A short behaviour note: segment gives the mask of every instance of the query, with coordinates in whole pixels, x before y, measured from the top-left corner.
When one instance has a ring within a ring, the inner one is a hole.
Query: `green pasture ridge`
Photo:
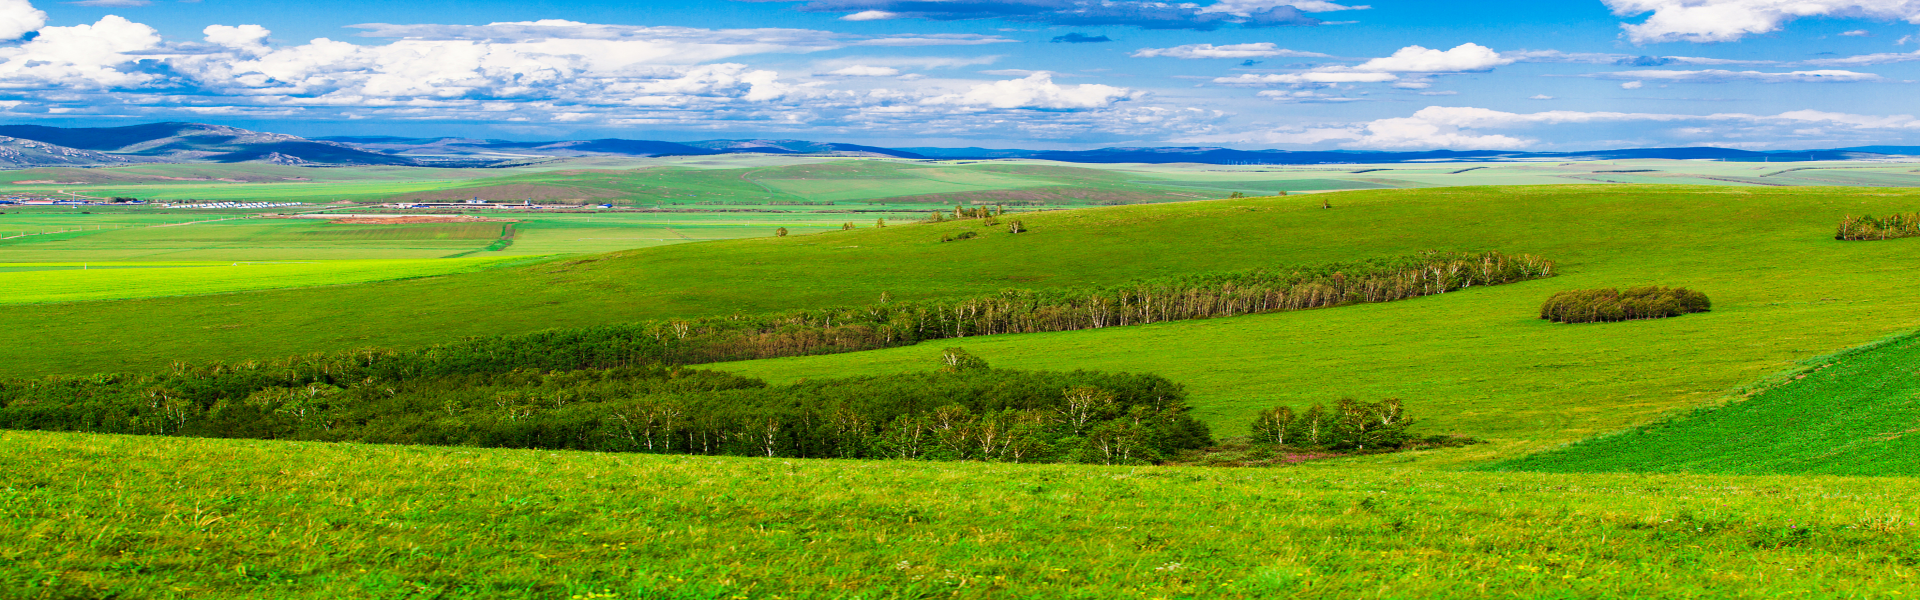
[[[1920,476],[1920,379],[1916,379],[1913,366],[1920,363],[1920,333],[1904,333],[1874,343],[1801,361],[1798,367],[1740,390],[1724,403],[1681,413],[1660,421],[1489,466],[1491,470],[1566,472],[1629,472],[1891,476]]]

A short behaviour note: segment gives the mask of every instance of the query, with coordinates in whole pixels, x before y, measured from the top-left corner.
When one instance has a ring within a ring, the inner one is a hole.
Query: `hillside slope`
[[[1807,361],[1808,370],[1734,403],[1497,465],[1496,470],[1567,472],[1644,472],[1760,474],[1920,475],[1920,372],[1920,335],[1908,335],[1869,347]]]
[[[1487,449],[1498,454],[1533,449],[1634,425],[1679,407],[1696,406],[1794,361],[1920,326],[1920,282],[1905,275],[1920,250],[1920,240],[1851,243],[1832,240],[1832,229],[1844,214],[1884,213],[1920,205],[1920,192],[1848,189],[1761,189],[1571,186],[1367,191],[1333,195],[1134,206],[1019,216],[1031,231],[1016,236],[969,221],[683,245],[561,260],[520,268],[387,283],[184,298],[23,306],[0,312],[0,324],[18,341],[0,346],[0,368],[9,376],[163,368],[172,361],[231,360],[368,346],[417,346],[463,336],[673,317],[767,312],[786,308],[866,304],[886,295],[903,299],[967,295],[1007,288],[1056,288],[1260,266],[1344,261],[1438,249],[1531,253],[1560,261],[1562,277],[1382,305],[1068,333],[950,340],[1005,368],[1152,371],[1188,385],[1201,416],[1228,435],[1256,410],[1278,404],[1311,404],[1345,396],[1406,399],[1429,431],[1450,431],[1520,443]],[[1563,326],[1537,320],[1538,303],[1557,290],[1643,284],[1680,285],[1707,292],[1715,312],[1659,321]],[[922,369],[935,346],[738,365],[770,380]],[[978,239],[942,244],[940,238],[966,229],[982,233]]]

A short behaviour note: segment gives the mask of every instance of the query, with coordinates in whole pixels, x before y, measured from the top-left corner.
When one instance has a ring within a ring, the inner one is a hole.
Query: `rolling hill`
[[[1203,417],[1228,433],[1265,406],[1310,404],[1344,396],[1405,398],[1432,430],[1500,440],[1498,454],[1543,447],[1644,422],[1676,408],[1698,405],[1802,358],[1844,348],[1920,325],[1920,284],[1894,274],[1914,255],[1914,240],[1851,244],[1832,240],[1832,228],[1845,213],[1890,212],[1920,202],[1920,193],[1882,189],[1566,186],[1359,191],[1315,198],[1272,198],[1134,206],[1020,215],[1030,232],[1013,236],[966,221],[683,245],[563,259],[530,266],[395,282],[213,296],[17,306],[0,315],[21,342],[0,347],[0,363],[10,376],[154,369],[175,361],[237,360],[370,346],[415,347],[456,337],[669,318],[868,304],[885,295],[905,299],[974,295],[1011,287],[1045,289],[1266,266],[1355,260],[1435,249],[1531,253],[1561,262],[1561,277],[1381,305],[1064,333],[951,340],[1000,366],[1027,369],[1095,369],[1156,372],[1188,385]],[[1715,312],[1660,321],[1582,326],[1547,324],[1536,319],[1539,302],[1560,289],[1645,284],[1678,285],[1705,291],[1715,300]],[[913,348],[745,363],[725,367],[771,380],[923,369],[927,348]],[[941,237],[969,229],[986,233],[979,239],[943,244]]]

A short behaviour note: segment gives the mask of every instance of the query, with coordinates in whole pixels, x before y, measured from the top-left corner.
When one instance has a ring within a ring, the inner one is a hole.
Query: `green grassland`
[[[1559,186],[1357,191],[1312,198],[1269,198],[1121,207],[1022,215],[1031,232],[1014,236],[967,221],[662,247],[426,279],[222,296],[24,306],[0,314],[0,323],[29,342],[0,347],[0,364],[12,375],[151,369],[175,360],[231,360],[365,346],[413,347],[461,336],[683,316],[702,316],[869,303],[886,294],[905,299],[970,295],[1010,287],[1074,287],[1196,272],[1361,259],[1433,249],[1536,253],[1562,262],[1557,278],[1379,305],[1101,330],[952,340],[1004,368],[1147,371],[1188,384],[1201,417],[1230,436],[1257,410],[1280,403],[1304,405],[1346,396],[1405,399],[1430,430],[1499,440],[1481,453],[1509,454],[1610,431],[1713,400],[1732,387],[1788,367],[1792,362],[1920,326],[1920,282],[1900,274],[1920,250],[1913,240],[1855,243],[1832,241],[1832,228],[1845,213],[1901,211],[1920,202],[1920,194],[1903,190]],[[1644,284],[1686,286],[1710,294],[1715,312],[1657,321],[1583,325],[1550,324],[1536,319],[1539,303],[1557,290]],[[905,349],[738,364],[726,367],[773,380],[924,368],[928,348]],[[942,234],[971,229],[988,232],[981,239],[941,244]]]
[[[1887,479],[1444,472],[1402,467],[1389,460],[1250,469],[786,460],[353,445],[0,432],[0,575],[12,598],[1007,598],[1906,598],[1916,586],[1916,481]]]
[[[1258,267],[1360,260],[1429,250],[1525,252],[1558,260],[1560,276],[1388,303],[1059,333],[977,337],[886,350],[711,365],[775,382],[926,370],[943,347],[961,346],[998,368],[1151,372],[1185,384],[1196,413],[1221,436],[1239,435],[1257,409],[1402,397],[1424,433],[1457,433],[1491,442],[1461,448],[1354,457],[1267,469],[787,460],[0,432],[0,588],[23,598],[1048,598],[1905,598],[1916,586],[1914,479],[1831,475],[1913,474],[1914,365],[1920,325],[1920,239],[1841,243],[1832,234],[1842,216],[1915,211],[1920,190],[1793,187],[1729,179],[1838,177],[1819,170],[1703,162],[1688,178],[1717,177],[1715,186],[1593,185],[1601,165],[1522,165],[1505,174],[1442,167],[1401,174],[1297,170],[1300,180],[1377,178],[1388,189],[1018,214],[1028,233],[971,222],[872,224],[813,206],[790,213],[707,213],[652,227],[677,233],[744,231],[789,218],[796,233],[551,258],[434,277],[208,295],[11,305],[0,311],[0,377],[161,369],[173,361],[235,360],[370,346],[413,347],[474,335],[625,322],[972,295],[1008,288],[1067,288]],[[476,224],[383,228],[252,220],[71,235],[109,250],[135,242],[96,237],[118,232],[207,228],[202,244],[391,248],[487,241]],[[1540,303],[1557,290],[1676,285],[1711,295],[1712,312],[1624,323],[1556,324],[1537,319]],[[642,231],[627,215],[550,215],[516,222],[516,244],[468,256],[505,256]],[[765,193],[809,193],[807,174],[938,187],[905,170],[829,171],[824,163],[751,182]],[[1203,172],[1153,166],[1190,190],[1277,185],[1276,168]],[[92,277],[66,260],[20,261],[5,277]],[[1473,178],[1554,179],[1552,187],[1438,187]],[[114,269],[111,274],[214,272],[222,267]],[[1005,164],[990,177],[1063,176]],[[978,191],[927,192],[920,197],[982,197]],[[855,221],[855,232],[799,226]],[[1894,181],[1892,169],[1843,174]],[[1149,168],[1110,170],[1131,183]]]
[[[106,268],[68,263],[62,268],[18,267],[0,271],[0,305],[200,295],[258,290],[338,285],[453,274],[473,271],[494,265],[500,258],[466,258],[442,260],[350,260],[287,262],[185,263],[139,263]]]
[[[1764,385],[1728,404],[1707,408],[1643,427],[1503,463],[1493,468],[1563,472],[1592,472],[1599,471],[1770,474],[1920,475],[1920,418],[1920,381],[1913,368],[1920,363],[1920,336],[1907,335],[1844,353],[1808,359],[1805,369],[1771,386]]]

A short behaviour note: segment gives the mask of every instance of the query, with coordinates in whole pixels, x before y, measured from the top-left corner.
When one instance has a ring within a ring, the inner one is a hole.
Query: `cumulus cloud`
[[[1022,108],[1047,109],[1082,109],[1103,108],[1138,95],[1135,91],[1125,88],[1096,84],[1063,86],[1053,83],[1049,73],[1036,73],[1021,79],[1007,80],[975,85],[966,93],[944,95],[926,99],[923,104],[945,104],[1005,109]]]
[[[266,42],[271,33],[268,29],[258,25],[242,25],[238,26],[212,25],[202,30],[207,42],[219,46],[257,55],[269,51]]]
[[[124,72],[117,67],[137,60],[130,53],[149,51],[158,47],[162,39],[153,28],[109,14],[94,24],[40,28],[38,37],[16,47],[0,48],[0,87],[37,89],[42,88],[107,88],[137,85],[153,79],[153,75],[137,72]]]
[[[46,13],[33,7],[28,0],[0,0],[0,40],[13,40],[44,27],[47,21]]]
[[[1748,35],[1777,32],[1788,22],[1803,17],[1842,17],[1905,21],[1920,25],[1920,0],[1601,0],[1619,17],[1630,17],[1652,13],[1643,23],[1622,25],[1624,35],[1634,43],[1682,42],[1719,42],[1736,41]]]
[[[1224,0],[1206,5],[1140,0],[973,0],[952,2],[921,0],[810,0],[797,8],[808,12],[845,13],[840,19],[858,21],[905,19],[920,19],[944,21],[990,19],[1072,26],[1130,26],[1152,29],[1214,30],[1227,25],[1238,25],[1243,27],[1312,26],[1323,22],[1308,13],[1363,9],[1367,7],[1345,5],[1325,0]],[[790,1],[786,0],[743,0],[748,1]]]
[[[1236,59],[1274,57],[1334,58],[1330,55],[1321,53],[1298,51],[1281,48],[1270,42],[1261,43],[1232,44],[1216,46],[1212,44],[1194,44],[1163,48],[1143,48],[1132,53],[1131,57],[1165,57],[1187,59],[1229,58]]]
[[[1518,59],[1503,56],[1489,48],[1472,43],[1464,43],[1452,49],[1443,51],[1415,45],[1400,49],[1391,56],[1373,59],[1351,68],[1356,71],[1394,73],[1416,72],[1429,73],[1464,72],[1482,71],[1513,63]]]
[[[1756,82],[1765,83],[1849,83],[1886,81],[1880,75],[1840,70],[1828,70],[1777,72],[1714,70],[1638,70],[1631,71],[1596,73],[1587,75],[1594,78],[1625,80],[1649,80],[1695,83]]]

